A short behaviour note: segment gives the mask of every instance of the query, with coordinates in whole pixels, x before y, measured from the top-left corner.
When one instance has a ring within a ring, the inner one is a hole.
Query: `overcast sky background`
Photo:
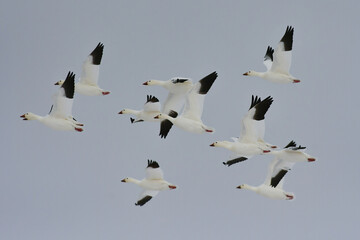
[[[0,13],[2,50],[0,60],[3,87],[1,89],[1,136],[2,156],[0,162],[0,238],[8,240],[31,239],[110,239],[321,239],[354,239],[359,233],[359,159],[358,155],[359,113],[358,95],[360,86],[358,76],[360,31],[358,27],[360,3],[356,1],[301,1],[290,3],[286,1],[6,1],[1,2]],[[249,191],[235,189],[240,184],[260,185],[264,180],[271,156],[260,156],[228,168],[221,164],[232,154],[225,149],[208,147],[215,140],[227,140],[240,134],[240,120],[247,111],[253,94],[264,98],[271,95],[274,101],[266,116],[266,130],[265,141],[284,147],[291,139],[308,148],[306,152],[318,158],[317,162],[296,164],[285,180],[284,189],[295,194],[295,201],[279,201],[268,199]],[[216,70],[219,76],[206,96],[203,117],[204,123],[216,129],[216,133],[199,135],[188,133],[174,127],[165,140],[158,137],[159,127],[157,123],[130,124],[129,116],[116,114],[123,108],[141,109],[149,93],[164,101],[168,92],[159,87],[142,86],[149,79],[165,80],[178,76],[191,78],[196,81]],[[27,112],[47,115],[52,103],[52,96],[58,89],[55,82],[66,77],[69,70],[80,76],[82,63],[100,41],[105,45],[100,74],[99,85],[112,93],[108,96],[90,97],[75,94],[73,114],[78,121],[85,123],[85,129],[83,133],[55,131],[35,121],[22,121],[19,116]],[[268,44],[275,47],[283,35],[288,24],[295,28],[291,73],[302,81],[298,84],[279,85],[254,77],[244,77],[243,73],[249,70],[266,71],[262,61]],[[158,161],[164,172],[166,180],[178,186],[176,190],[162,192],[143,207],[134,206],[141,189],[136,185],[120,183],[122,178],[129,176],[142,179],[148,158]]]

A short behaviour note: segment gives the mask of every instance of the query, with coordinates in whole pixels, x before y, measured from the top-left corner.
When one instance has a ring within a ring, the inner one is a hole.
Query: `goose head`
[[[165,119],[164,115],[160,113],[159,115],[158,113],[158,115],[153,118],[155,119]]]
[[[124,183],[129,182],[129,178],[125,178],[120,181],[122,182],[126,182]]]
[[[128,109],[124,109],[122,110],[117,114],[128,114],[129,113]]]
[[[250,76],[254,75],[253,71],[251,70],[243,74],[245,76]]]
[[[244,189],[245,188],[245,184],[243,184],[236,187],[236,188],[240,189]]]
[[[64,82],[64,80],[61,80],[57,82],[53,85],[58,85],[62,86],[62,85]]]
[[[208,146],[214,147],[218,146],[218,141],[217,141],[213,143]]]
[[[145,82],[144,81],[143,85],[151,85],[149,86],[154,85],[159,85],[161,81],[155,80],[149,80]]]
[[[33,120],[37,119],[37,115],[34,114],[30,112],[29,112],[27,113],[26,113],[20,116],[22,118],[24,119],[22,120]]]

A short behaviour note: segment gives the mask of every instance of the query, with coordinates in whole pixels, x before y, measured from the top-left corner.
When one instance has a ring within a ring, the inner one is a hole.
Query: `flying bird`
[[[284,148],[280,150],[275,150],[267,153],[273,155],[274,155],[275,159],[278,159],[279,161],[294,162],[312,162],[316,161],[316,158],[304,152],[304,148],[305,150],[307,148],[301,145],[297,146],[296,142],[292,140]]]
[[[264,64],[268,70],[265,72],[258,72],[250,70],[242,75],[249,76],[255,76],[277,83],[298,83],[301,81],[290,74],[289,71],[291,65],[292,51],[293,39],[294,27],[288,26],[284,35],[276,47],[275,52],[269,45],[266,52],[264,59]]]
[[[241,123],[242,127],[241,134],[239,138],[232,138],[233,142],[227,141],[216,141],[209,146],[216,147],[222,147],[227,149],[235,153],[235,157],[228,161],[222,164],[229,166],[249,159],[255,155],[257,155],[270,152],[270,148],[276,148],[276,146],[265,142],[264,140],[265,130],[265,115],[271,105],[274,99],[270,96],[263,100],[257,96],[252,96],[252,99],[250,107],[247,113],[243,118]]]
[[[163,108],[161,112],[168,115],[173,118],[177,118],[178,114],[185,104],[186,96],[193,87],[194,85],[190,78],[179,77],[175,77],[165,81],[157,80],[150,80],[143,83],[143,85],[150,86],[161,86],[169,91],[167,98],[163,104]],[[161,138],[165,138],[172,127],[173,123],[167,119],[161,119],[160,134]]]
[[[72,108],[74,93],[74,85],[75,73],[69,72],[64,82],[54,97],[54,103],[51,107],[49,114],[45,116],[40,116],[30,112],[24,114],[20,117],[24,120],[36,120],[42,123],[47,126],[56,130],[65,130],[83,132],[83,127],[82,129],[83,124],[76,121],[72,116]]]
[[[84,62],[82,66],[82,73],[79,81],[75,85],[75,91],[78,93],[89,96],[106,95],[110,94],[110,92],[99,87],[98,84],[100,66],[102,58],[104,46],[101,42],[96,47],[90,54]],[[62,85],[63,81],[61,80],[54,84],[57,85]]]
[[[240,189],[245,189],[250,190],[265,197],[278,200],[291,200],[295,197],[293,193],[287,192],[283,190],[284,175],[290,170],[294,163],[285,162],[275,159],[268,165],[268,172],[264,183],[258,186],[253,186],[246,184],[239,185],[237,188]]]
[[[143,190],[138,201],[134,205],[141,206],[142,206],[149,201],[159,193],[159,191],[167,190],[176,189],[176,186],[168,182],[163,179],[163,172],[160,168],[158,163],[156,161],[148,160],[148,164],[146,170],[146,176],[144,179],[140,180],[134,178],[128,177],[121,180],[121,182],[129,183],[128,182],[134,183],[143,188]]]
[[[218,75],[215,71],[197,82],[186,95],[186,102],[182,114],[175,118],[163,113],[159,114],[154,118],[164,119],[168,120],[175,125],[184,130],[189,132],[198,133],[202,133],[206,132],[213,133],[214,129],[209,127],[205,125],[201,119],[202,115],[205,96],[210,89],[212,85],[216,79]],[[158,135],[165,139],[170,129],[163,125],[161,125],[160,134]],[[177,115],[177,112],[172,111],[173,115]]]
[[[119,114],[131,114],[136,116],[136,118],[130,118],[132,123],[140,122],[145,121],[158,121],[160,120],[153,118],[162,112],[159,110],[161,109],[161,105],[157,97],[151,95],[147,95],[147,100],[142,110],[138,110],[128,109],[126,108],[120,111]]]

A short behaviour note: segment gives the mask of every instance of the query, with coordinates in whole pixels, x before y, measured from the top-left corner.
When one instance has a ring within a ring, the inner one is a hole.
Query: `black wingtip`
[[[283,169],[279,171],[277,175],[271,178],[271,182],[270,185],[275,188],[286,174],[289,171],[287,170]]]
[[[134,123],[135,119],[134,118],[130,118],[131,123]]]
[[[160,137],[165,139],[167,136],[169,132],[173,125],[173,124],[170,120],[166,119],[162,121],[161,122],[160,127],[160,131],[159,135]],[[176,111],[170,110],[168,114],[171,117],[175,118],[179,115],[178,114]]]
[[[92,62],[95,65],[100,65],[101,63],[103,53],[104,45],[100,42],[99,42],[95,49],[92,51],[90,55],[93,57]]]
[[[264,57],[264,60],[271,59],[269,60],[273,61],[273,57],[274,49],[272,47],[268,46],[266,53]]]
[[[148,159],[148,163],[147,167],[155,168],[159,168],[159,164],[155,161],[151,160]]]
[[[273,101],[273,98],[270,96],[267,97],[267,98],[256,104],[255,104],[254,108],[256,109],[253,119],[259,121],[265,119],[265,115],[271,105]]]
[[[159,102],[158,98],[156,98],[156,97],[151,95],[147,95],[147,102],[145,103],[151,102],[156,103],[154,102]]]
[[[218,76],[217,72],[215,70],[214,72],[208,75],[199,81],[201,85],[200,89],[198,93],[201,94],[207,94],[207,93]]]
[[[296,147],[296,142],[292,140],[283,148]]]
[[[146,196],[135,203],[136,206],[142,206],[146,203],[152,199],[152,196],[146,195],[148,196]]]
[[[283,42],[284,44],[284,50],[286,51],[290,51],[292,50],[293,40],[294,28],[291,26],[287,26],[286,31],[280,42]]]
[[[65,80],[61,88],[64,88],[65,92],[65,94],[66,98],[73,99],[75,90],[75,74],[73,72],[69,71]]]
[[[243,157],[239,157],[234,159],[233,159],[226,162],[223,162],[223,164],[228,166],[229,167],[234,164],[241,162],[242,162],[248,159],[249,158]]]

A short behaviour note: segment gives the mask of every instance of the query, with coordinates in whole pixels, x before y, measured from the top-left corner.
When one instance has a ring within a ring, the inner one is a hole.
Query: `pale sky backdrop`
[[[359,105],[357,98],[360,86],[358,76],[360,32],[359,1],[183,1],[13,1],[5,0],[0,3],[1,53],[0,58],[2,86],[1,102],[0,219],[0,238],[5,240],[122,239],[208,239],[356,239],[359,234],[359,216],[360,212],[358,139],[359,133]],[[264,180],[271,156],[260,156],[228,168],[221,164],[232,154],[225,149],[208,147],[215,140],[227,140],[240,134],[240,120],[248,109],[253,94],[264,98],[271,95],[274,101],[266,116],[266,140],[279,146],[285,146],[291,139],[308,148],[306,152],[318,158],[317,162],[296,164],[285,180],[284,189],[297,195],[295,201],[279,201],[268,199],[249,191],[236,189],[239,184],[260,185]],[[188,133],[174,127],[165,141],[158,136],[159,128],[157,123],[130,124],[129,116],[117,114],[123,108],[141,109],[149,93],[164,101],[167,93],[163,88],[143,86],[142,83],[150,79],[166,80],[178,76],[191,78],[196,81],[216,70],[219,76],[206,96],[203,117],[204,123],[216,129],[216,133],[199,135]],[[73,115],[86,126],[84,132],[62,132],[53,130],[35,121],[22,121],[19,116],[29,111],[46,116],[52,103],[52,96],[59,88],[52,84],[65,77],[70,69],[79,77],[82,63],[99,42],[105,45],[100,74],[100,86],[112,92],[109,96],[89,97],[75,94]],[[302,83],[282,85],[271,83],[259,78],[242,76],[249,69],[264,71],[263,58],[268,45],[275,47],[289,24],[295,28],[291,73],[300,79]],[[158,161],[164,172],[166,180],[178,186],[176,190],[162,192],[143,207],[134,206],[141,189],[135,185],[121,183],[121,179],[128,176],[143,179],[148,158]]]

